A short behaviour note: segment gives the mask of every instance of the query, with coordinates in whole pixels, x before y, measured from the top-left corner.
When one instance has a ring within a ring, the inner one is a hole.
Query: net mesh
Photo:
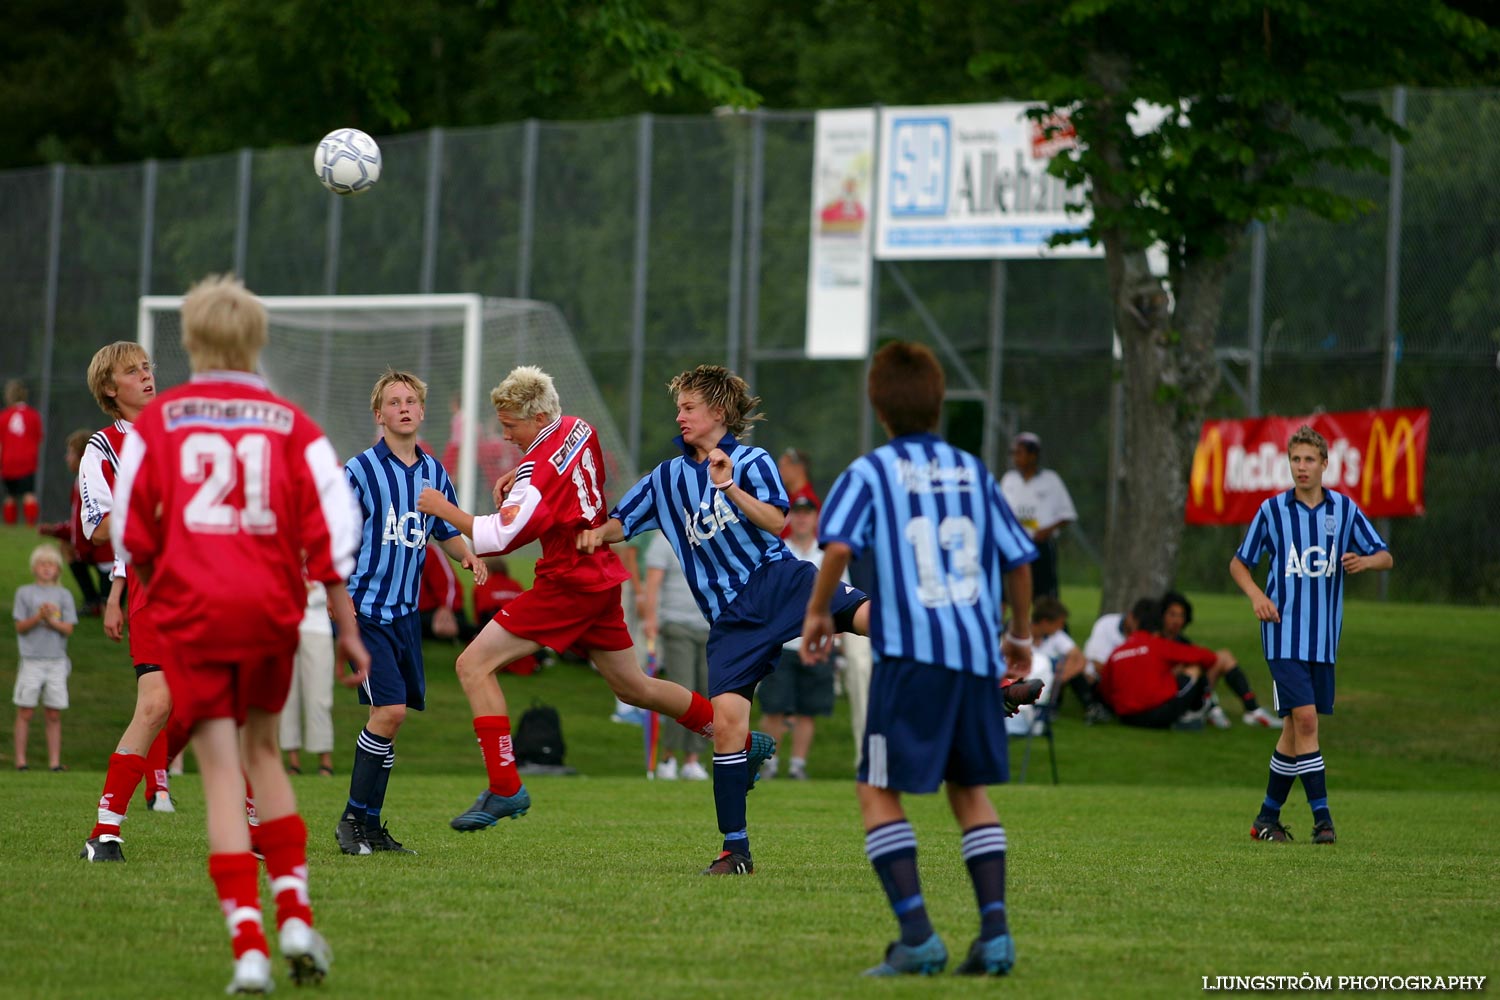
[[[370,404],[373,385],[387,368],[410,372],[428,383],[426,418],[418,437],[425,450],[438,457],[453,478],[460,497],[472,497],[477,509],[488,510],[490,484],[519,461],[520,451],[503,439],[488,400],[489,389],[518,364],[536,365],[553,377],[565,413],[586,419],[597,431],[606,458],[608,491],[612,500],[634,481],[636,473],[619,430],[562,315],[553,305],[532,300],[482,299],[480,341],[480,392],[475,414],[462,413],[464,314],[462,306],[423,304],[423,296],[410,296],[408,305],[363,306],[354,302],[296,305],[268,303],[271,341],[261,357],[261,371],[273,391],[298,404],[321,426],[343,461],[357,454],[379,439]],[[186,381],[191,369],[181,342],[180,312],[173,304],[148,309],[160,389]],[[476,478],[472,494],[462,479],[460,453],[467,439],[478,441]]]

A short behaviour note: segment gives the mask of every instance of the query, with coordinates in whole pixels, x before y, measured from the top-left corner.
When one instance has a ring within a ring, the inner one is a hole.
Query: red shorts
[[[508,632],[559,652],[571,651],[584,654],[592,650],[613,651],[632,648],[633,642],[625,623],[621,602],[621,587],[616,585],[601,591],[583,592],[540,578],[532,587],[510,602],[495,615],[493,621]]]
[[[219,718],[233,718],[238,726],[244,724],[248,708],[256,708],[270,714],[280,714],[289,694],[295,655],[295,649],[276,654],[256,653],[231,661],[199,657],[190,651],[183,653],[165,666],[164,670],[173,701],[173,719],[190,728],[202,721]]]
[[[128,622],[128,632],[129,648],[133,664],[138,667],[147,665],[163,667],[170,654],[171,647],[166,637],[156,626],[146,608],[142,607],[131,616]]]

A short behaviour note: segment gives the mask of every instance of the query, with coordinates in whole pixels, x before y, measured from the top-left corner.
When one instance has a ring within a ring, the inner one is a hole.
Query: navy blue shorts
[[[423,659],[420,615],[414,612],[386,624],[361,614],[356,615],[361,637],[370,655],[371,665],[368,679],[359,689],[360,704],[379,706],[400,705],[419,711],[425,709],[425,679]]]
[[[1293,708],[1314,704],[1318,714],[1333,715],[1335,695],[1335,669],[1333,664],[1319,663],[1285,659],[1267,661],[1273,680],[1274,706],[1279,716],[1289,716]]]
[[[999,680],[907,659],[878,659],[873,668],[857,780],[875,787],[917,794],[936,792],[945,780],[961,787],[1001,784],[1009,779],[1008,745],[1004,699]]]
[[[776,668],[784,643],[800,635],[807,605],[818,570],[812,563],[797,559],[786,559],[762,565],[750,577],[745,586],[711,626],[707,650],[710,697],[751,687]],[[866,597],[864,593],[841,582],[829,603],[836,621],[842,614],[851,614]]]

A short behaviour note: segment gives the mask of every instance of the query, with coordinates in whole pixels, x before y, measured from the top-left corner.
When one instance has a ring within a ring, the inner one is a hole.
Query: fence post
[[[870,261],[867,328],[867,349],[858,389],[860,403],[859,454],[869,453],[874,448],[874,414],[867,390],[869,373],[878,338],[881,265],[877,258]],[[876,124],[872,146],[872,166],[869,204],[871,234],[867,252],[873,256],[879,240],[878,223],[879,216],[881,144],[883,105],[876,103],[872,107],[876,115]]]
[[[1400,347],[1399,324],[1400,240],[1403,206],[1404,178],[1404,147],[1396,137],[1390,139],[1390,175],[1386,238],[1386,266],[1383,315],[1384,354],[1381,406],[1388,409],[1395,405],[1395,383]],[[1406,87],[1396,86],[1392,96],[1392,119],[1400,127],[1406,124]],[[1389,592],[1389,572],[1381,572],[1378,581],[1379,600],[1387,600]],[[1390,518],[1382,518],[1378,527],[1383,538],[1390,541]]]
[[[646,310],[647,304],[653,138],[653,116],[647,112],[638,118],[636,213],[636,227],[634,245],[634,270],[631,321],[631,374],[629,388],[629,431],[628,444],[632,464],[639,469],[641,448]]]
[[[429,140],[424,202],[423,240],[419,279],[419,290],[424,293],[434,292],[437,249],[439,236],[442,184],[441,170],[444,153],[444,130],[438,126],[429,130]]]
[[[530,279],[531,281],[539,136],[539,123],[533,118],[526,121],[523,132],[523,155],[522,188],[520,193],[521,213],[519,224],[516,293],[518,298],[527,299],[531,298]]]
[[[158,161],[153,158],[145,161],[142,185],[142,232],[139,251],[140,255],[138,290],[138,295],[144,297],[150,294],[153,265],[154,237],[157,193]]]
[[[764,133],[765,118],[761,110],[751,111],[750,194],[744,288],[745,316],[744,336],[745,354],[741,375],[753,389],[757,384],[757,371],[760,282],[763,216],[765,194]]]
[[[741,324],[743,301],[746,178],[743,117],[736,114],[732,119],[734,163],[731,215],[731,238],[727,296],[726,339],[726,353],[727,367],[734,371],[740,371],[741,335]]]
[[[1249,366],[1248,377],[1248,410],[1251,417],[1261,416],[1261,394],[1263,363],[1264,315],[1267,239],[1265,226],[1261,221],[1251,223],[1251,262],[1249,300],[1248,335]]]
[[[247,268],[252,162],[252,149],[242,148],[238,155],[236,229],[233,253],[233,269],[236,276],[243,282],[248,282]]]
[[[997,478],[1003,471],[1000,462],[1000,432],[1002,425],[1002,392],[1003,358],[1006,318],[1007,278],[1007,261],[992,261],[989,358],[986,389],[985,420],[982,436],[983,461]]]
[[[53,359],[60,277],[60,248],[65,176],[65,165],[53,164],[48,233],[48,252],[45,285],[43,336],[39,385],[38,411],[44,428],[49,424]],[[44,448],[39,452],[36,475],[35,492],[39,499],[43,498],[48,449]]]

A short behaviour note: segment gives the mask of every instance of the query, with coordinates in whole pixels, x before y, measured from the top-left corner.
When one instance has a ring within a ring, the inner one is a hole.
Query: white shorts
[[[20,661],[13,697],[14,704],[19,707],[35,708],[40,700],[45,708],[63,710],[69,707],[67,679],[71,669],[70,661],[66,658],[53,659],[24,659]]]

